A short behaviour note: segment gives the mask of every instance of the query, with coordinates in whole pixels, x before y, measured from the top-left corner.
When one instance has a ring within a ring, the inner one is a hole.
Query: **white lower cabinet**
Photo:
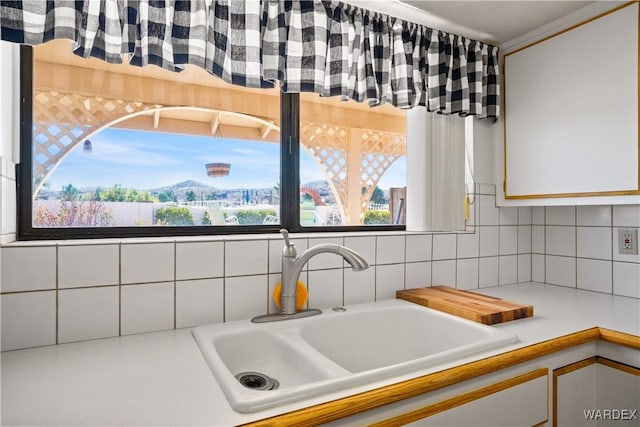
[[[640,369],[601,357],[596,356],[553,370],[554,408],[554,426],[640,426]]]

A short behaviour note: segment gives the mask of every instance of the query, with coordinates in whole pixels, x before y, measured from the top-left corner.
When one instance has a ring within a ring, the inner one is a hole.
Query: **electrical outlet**
[[[618,235],[619,245],[619,254],[627,254],[634,255],[638,254],[638,238],[637,229],[618,229],[619,237]]]

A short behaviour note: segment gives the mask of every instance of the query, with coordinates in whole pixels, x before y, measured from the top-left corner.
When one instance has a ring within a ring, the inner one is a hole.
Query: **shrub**
[[[391,216],[390,211],[368,211],[365,213],[364,224],[391,224]]]
[[[264,210],[243,210],[237,211],[235,215],[238,219],[238,223],[242,225],[249,225],[262,224],[266,216],[270,215],[275,216],[277,215],[276,211],[271,209],[266,209]]]
[[[161,225],[194,225],[193,217],[191,211],[186,207],[166,206],[168,207],[158,208],[155,213],[155,218],[156,224]]]

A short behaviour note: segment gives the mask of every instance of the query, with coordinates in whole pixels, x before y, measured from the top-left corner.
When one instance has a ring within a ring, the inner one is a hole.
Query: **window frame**
[[[280,225],[239,225],[149,226],[83,227],[33,227],[33,201],[32,197],[33,179],[33,52],[32,46],[20,45],[20,162],[16,165],[17,187],[17,240],[87,239],[110,238],[164,237],[277,233],[282,227],[294,233],[361,232],[396,231],[405,231],[405,225],[353,225],[331,226],[301,226],[300,221],[300,181],[299,177],[300,143],[300,96],[295,93],[280,93]]]

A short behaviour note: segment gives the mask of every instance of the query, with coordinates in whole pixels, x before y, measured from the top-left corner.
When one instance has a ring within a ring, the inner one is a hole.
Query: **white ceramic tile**
[[[392,264],[404,262],[405,256],[405,236],[377,236],[376,251],[376,264]]]
[[[225,276],[240,276],[256,274],[266,274],[268,269],[268,240],[258,240],[250,241],[231,241],[225,242]]]
[[[375,267],[373,266],[368,269],[363,271],[355,272],[350,269],[344,269],[344,304],[346,305],[370,302],[375,302]]]
[[[517,273],[518,262],[517,255],[511,255],[509,256],[501,256],[499,259],[499,285],[504,285],[516,283],[518,280],[518,271]]]
[[[282,253],[284,246],[284,239],[269,240],[269,273],[280,273],[282,268]],[[291,239],[291,241],[295,246],[297,254],[300,255],[308,248],[308,239],[304,238],[298,238],[296,239]],[[307,270],[308,266],[306,264],[303,269]]]
[[[572,287],[576,286],[576,258],[547,255],[545,259],[545,267],[546,277],[545,282],[551,284]]]
[[[541,226],[533,225],[532,228],[532,232],[531,249],[532,253],[545,254],[545,226]]]
[[[56,344],[56,291],[43,291],[35,292],[1,295],[0,299],[1,317],[1,351]]]
[[[136,285],[121,286],[121,334],[124,335],[173,329],[174,325],[174,282],[164,282]]]
[[[259,276],[231,277],[225,278],[225,321],[229,321],[247,319],[267,313],[268,301],[269,296],[268,279],[267,275],[257,275]]]
[[[533,207],[531,208],[532,212],[532,225],[545,225],[545,209],[544,207],[536,206],[538,207]]]
[[[434,261],[431,263],[432,273],[432,285],[443,285],[451,287],[456,287],[456,260],[448,260],[446,261]]]
[[[605,260],[610,260],[612,257],[612,232],[610,227],[577,227],[577,256],[585,258],[595,258]]]
[[[616,261],[632,262],[636,263],[640,263],[640,251],[636,254],[631,255],[629,254],[619,254],[619,228],[612,228],[613,236],[613,259]],[[636,234],[640,237],[640,229],[636,229]]]
[[[497,286],[499,279],[499,257],[487,257],[485,258],[479,258],[479,287],[484,287]]]
[[[523,207],[518,207],[518,224],[521,225],[531,225],[532,223],[532,208],[528,206],[521,206]]]
[[[308,303],[310,308],[329,308],[343,305],[343,269],[334,269],[330,270],[317,270],[308,272],[308,282],[309,298]]]
[[[632,227],[640,227],[640,205],[614,205],[613,208],[613,226]]]
[[[499,209],[495,205],[495,196],[490,196],[482,195],[477,197],[477,199],[480,204],[479,221],[479,225],[485,226],[490,225],[499,225]]]
[[[518,241],[517,248],[518,254],[524,254],[532,252],[532,227],[528,225],[518,225]]]
[[[627,296],[636,298],[640,298],[640,264],[617,262],[613,262],[613,293],[617,295]]]
[[[97,245],[77,246],[60,246],[58,249],[58,282],[59,288],[91,286],[110,285],[117,285],[119,282],[119,249],[118,245]]]
[[[406,235],[406,262],[414,262],[427,261],[431,260],[432,240],[432,235],[423,235]]]
[[[2,258],[0,262],[1,267],[1,278],[0,280],[2,292],[8,292],[32,290],[52,289],[56,288],[56,247],[1,247],[0,252]]]
[[[432,260],[441,260],[456,259],[456,248],[457,234],[437,234],[433,236],[433,245]]]
[[[419,287],[425,287],[431,285],[431,262],[418,262],[416,263],[407,263],[405,267],[405,285],[406,289],[409,289]]]
[[[597,206],[577,206],[577,226],[612,226],[612,207],[609,205]]]
[[[546,225],[575,225],[576,210],[574,206],[547,206],[546,209],[546,217],[545,221]]]
[[[174,243],[156,243],[152,244],[121,244],[121,283],[125,284],[132,283],[162,282],[174,279]]]
[[[508,225],[518,225],[518,207],[499,207],[499,223],[501,226]]]
[[[58,341],[61,343],[119,336],[119,286],[109,286],[96,288],[60,290],[58,297]]]
[[[508,255],[517,254],[518,250],[518,226],[499,226],[499,255]]]
[[[396,290],[404,289],[405,285],[404,276],[404,265],[394,264],[396,265],[390,265],[376,266],[376,301],[391,299],[395,299],[396,295]]]
[[[468,227],[472,227],[476,225],[478,221],[477,220],[478,211],[477,206],[476,199],[477,201],[477,196],[470,196],[470,201],[468,206],[469,216],[469,217],[466,222],[466,226]]]
[[[479,252],[480,232],[478,227],[474,233],[461,233],[457,235],[457,258],[474,258],[479,256]]]
[[[553,255],[576,256],[576,227],[558,226],[547,226],[545,235],[546,245],[546,254]]]
[[[10,179],[6,177],[0,177],[1,190],[0,197],[0,234],[8,234],[15,233],[17,229],[16,216],[17,209],[16,186],[16,182],[14,179]]]
[[[544,283],[546,279],[545,266],[545,255],[532,254],[532,266],[531,273],[532,277],[531,279],[532,281]]]
[[[517,255],[518,268],[517,277],[518,283],[527,282],[532,281],[532,276],[531,265],[532,259],[530,254],[523,255]]]
[[[309,270],[330,269],[342,268],[344,262],[342,257],[333,253],[322,253],[311,258],[308,263]],[[317,245],[327,243],[332,244],[343,245],[343,238],[314,238],[309,240],[308,244],[310,248]]]
[[[608,293],[612,293],[612,261],[605,261],[589,259],[577,259],[577,287],[583,289],[600,292]]]
[[[496,189],[495,185],[489,184],[478,184],[478,190],[479,194],[495,195],[496,193]]]
[[[181,328],[213,323],[219,323],[223,321],[224,313],[224,281],[220,278],[215,279],[209,279],[180,281],[176,282],[176,327]]]
[[[478,288],[478,279],[479,275],[478,268],[478,258],[473,258],[471,259],[459,259],[457,262],[457,266],[456,287],[460,289],[474,289]]]
[[[355,251],[363,257],[367,262],[371,266],[375,265],[376,261],[376,236],[365,236],[363,237],[344,237],[344,246],[345,246]],[[350,265],[345,261],[344,266]]]
[[[498,255],[499,245],[499,227],[489,226],[491,227],[479,227],[480,247],[480,257],[490,256],[494,256]]]
[[[176,279],[180,280],[223,277],[224,273],[224,242],[185,242],[176,244]]]

